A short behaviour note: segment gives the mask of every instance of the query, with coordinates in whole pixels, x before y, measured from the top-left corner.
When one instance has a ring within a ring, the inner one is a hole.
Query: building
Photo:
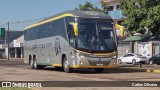
[[[119,55],[123,54],[123,51],[125,53],[124,49],[125,47],[127,53],[128,51],[131,52],[143,55],[144,56],[148,56],[146,57],[150,56],[150,57],[155,55],[159,53],[160,53],[160,38],[156,36],[144,35],[140,36],[142,37],[140,40],[136,41],[133,42],[133,46],[131,42],[130,45],[126,42],[125,44],[123,41],[124,38],[119,38],[118,49],[119,51],[120,49],[119,54]],[[116,24],[121,25],[121,24],[125,19],[122,15],[122,10],[120,8],[120,1],[122,0],[99,0],[102,1],[107,2],[109,5],[109,10],[108,14],[113,18]],[[116,29],[118,29],[117,27]],[[121,50],[122,52],[120,52]]]
[[[122,10],[120,8],[120,1],[122,0],[99,0],[102,1],[107,2],[109,4],[109,8],[108,15],[109,15],[114,19],[115,23],[121,25],[122,21],[123,23],[124,17],[122,15]]]
[[[124,21],[124,17],[122,15],[122,10],[120,8],[120,1],[122,0],[99,0],[102,1],[107,2],[109,6],[109,8],[108,15],[111,16],[115,23],[117,36],[118,36],[118,57],[125,54],[126,53],[131,52],[130,45],[130,44],[131,43],[127,42],[122,41],[126,38],[124,37],[125,35],[125,28],[120,24]]]
[[[108,15],[111,16],[115,23],[117,35],[119,37],[124,37],[126,34],[125,29],[122,25],[122,23],[125,19],[125,18],[122,14],[122,10],[120,8],[120,1],[122,0],[99,0],[107,3],[108,3],[109,7]]]
[[[160,53],[160,36],[158,35],[135,35],[133,36],[128,37],[123,41],[130,42],[131,42],[131,46],[130,47],[132,48],[131,52],[145,56],[149,58],[150,57],[154,56],[159,53]]]
[[[134,43],[134,53],[140,54],[147,57],[151,57],[156,55],[160,53],[160,36],[156,35],[158,36],[153,35],[155,36],[149,35],[145,35],[147,36],[143,36],[142,39]]]
[[[5,37],[0,37],[0,58],[7,58],[8,56],[9,53],[9,57],[10,58],[23,58],[23,31],[17,31],[11,30],[9,33],[9,40],[8,38],[4,36]],[[9,44],[9,50],[8,49],[8,42]],[[6,33],[8,33],[7,30]],[[10,53],[7,52],[10,51],[8,52]]]
[[[21,35],[15,39],[10,43],[10,51],[9,49],[10,53],[10,58],[23,58],[24,57],[23,44],[24,39],[24,35],[23,34]]]

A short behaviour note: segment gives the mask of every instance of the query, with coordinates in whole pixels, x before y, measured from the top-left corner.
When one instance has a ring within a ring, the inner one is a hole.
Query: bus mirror
[[[70,25],[74,26],[73,27],[75,36],[78,36],[78,27],[77,23],[71,22],[70,21]]]
[[[119,28],[120,32],[120,35],[118,36],[124,37],[124,27],[118,24],[115,24],[116,27]]]

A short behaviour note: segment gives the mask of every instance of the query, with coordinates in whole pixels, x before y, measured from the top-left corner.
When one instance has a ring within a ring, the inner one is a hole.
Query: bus
[[[61,68],[67,73],[69,73],[73,71],[73,69],[78,69],[78,68],[82,69],[86,68],[89,69],[94,69],[96,73],[97,72],[99,73],[103,72],[105,68],[116,68],[117,66],[117,40],[115,28],[114,23],[111,17],[105,14],[99,13],[100,12],[82,11],[68,11],[64,12],[48,18],[32,25],[26,27],[24,33],[24,62],[30,64],[33,69],[41,69],[47,66],[53,66],[56,68]]]

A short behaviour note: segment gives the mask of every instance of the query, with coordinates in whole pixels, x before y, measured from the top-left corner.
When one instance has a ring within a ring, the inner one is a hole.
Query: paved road
[[[110,70],[106,69],[104,72],[105,73],[95,73],[94,70],[90,69],[78,69],[73,72],[75,73],[65,73],[58,70],[56,70],[53,68],[48,68],[41,70],[32,70],[29,65],[24,64],[23,61],[24,60],[0,60],[0,81],[160,81],[160,73],[152,73],[142,72],[131,70],[122,70],[116,69]],[[101,89],[105,90],[105,87],[99,88],[94,88],[88,87],[90,88],[84,89],[87,90],[91,89],[94,90]],[[131,89],[127,88],[120,88],[118,89],[125,90],[131,90],[135,89],[131,87]],[[146,89],[144,90],[149,90],[153,89],[153,87],[151,88],[142,87],[141,90]],[[80,90],[84,88],[76,88],[76,90]],[[57,88],[59,87],[55,88],[53,89],[64,89],[62,88]],[[108,87],[112,90],[114,89],[112,87]],[[42,88],[48,90],[50,88]],[[154,89],[156,89],[158,90],[156,86]],[[66,90],[66,89],[70,89],[68,88],[63,88]],[[42,89],[41,88],[37,88],[40,89]],[[71,89],[73,89],[74,88],[70,88]]]

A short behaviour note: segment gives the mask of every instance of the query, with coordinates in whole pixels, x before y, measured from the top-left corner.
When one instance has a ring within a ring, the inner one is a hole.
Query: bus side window
[[[26,35],[26,29],[24,32],[24,35]]]
[[[68,39],[71,46],[75,47],[75,39],[74,30],[72,25],[69,25],[67,29],[68,33]]]

